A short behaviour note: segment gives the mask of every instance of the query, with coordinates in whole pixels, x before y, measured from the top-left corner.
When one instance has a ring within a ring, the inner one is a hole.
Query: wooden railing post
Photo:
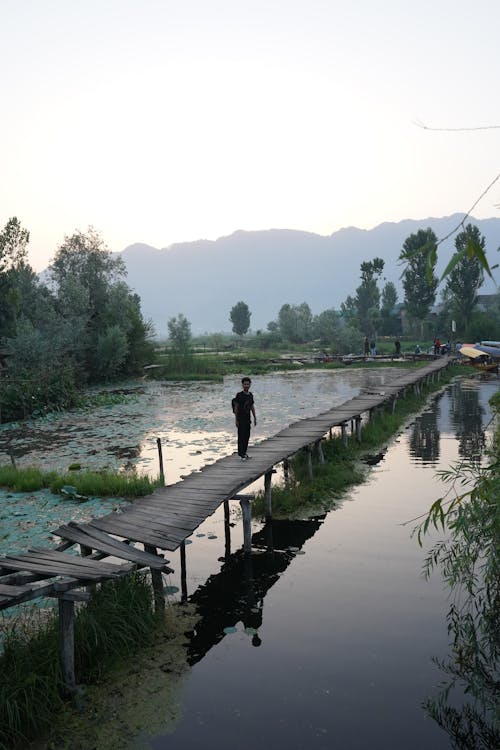
[[[163,585],[163,577],[161,571],[157,569],[150,568],[151,577],[153,589],[155,606],[155,611],[161,611],[165,609],[165,595]],[[146,552],[157,556],[157,550],[155,546],[145,544],[144,547]]]
[[[264,484],[265,506],[265,515],[266,519],[271,519],[272,515],[271,487],[272,471],[267,471],[264,477]]]

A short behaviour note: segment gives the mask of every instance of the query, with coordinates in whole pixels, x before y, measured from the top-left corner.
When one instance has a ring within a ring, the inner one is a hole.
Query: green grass
[[[79,495],[105,497],[139,497],[152,493],[156,487],[160,485],[160,479],[151,480],[147,476],[135,473],[72,471],[62,474],[52,471],[47,472],[35,467],[19,468],[9,465],[2,465],[0,469],[0,486],[16,492],[30,492],[46,488],[58,494],[64,486],[74,487]]]
[[[26,747],[27,741],[48,729],[63,703],[63,682],[60,664],[58,618],[55,612],[46,617],[33,610],[29,618],[20,618],[4,632],[3,653],[0,657],[0,750]],[[163,621],[153,612],[151,588],[144,574],[137,573],[113,582],[105,582],[93,591],[89,604],[78,609],[75,624],[75,672],[77,683],[94,681],[118,659],[134,653],[138,647],[152,642]]]
[[[290,478],[287,485],[272,487],[272,503],[273,515],[285,517],[310,511],[315,509],[335,506],[348,488],[363,481],[368,472],[367,458],[384,450],[389,440],[394,436],[409,417],[421,408],[432,392],[440,391],[444,385],[457,375],[463,374],[462,368],[455,366],[442,373],[441,382],[429,385],[419,396],[407,394],[406,398],[399,398],[394,413],[383,412],[370,423],[363,427],[361,444],[350,436],[348,447],[344,446],[341,436],[322,441],[325,464],[318,463],[316,451],[313,455],[313,480],[309,481],[306,456],[304,452],[297,453],[290,462]],[[261,516],[265,513],[264,502],[264,493],[257,494],[251,510],[255,516]]]

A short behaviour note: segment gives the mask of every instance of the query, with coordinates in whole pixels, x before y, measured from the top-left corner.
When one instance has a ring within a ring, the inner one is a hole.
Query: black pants
[[[238,427],[238,454],[241,458],[246,455],[249,441],[251,425],[250,420],[239,420]]]

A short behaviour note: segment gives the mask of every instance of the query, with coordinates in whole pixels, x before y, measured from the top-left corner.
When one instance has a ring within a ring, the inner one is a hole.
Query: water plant
[[[137,497],[152,493],[161,483],[160,479],[151,479],[147,476],[133,472],[96,472],[76,470],[61,474],[54,471],[46,472],[36,467],[18,468],[11,465],[2,465],[0,469],[0,486],[8,488],[16,492],[28,492],[48,488],[54,493],[62,492],[64,488],[71,487],[73,490],[72,494],[87,497],[91,496],[108,497]]]
[[[0,656],[0,750],[26,747],[28,740],[47,730],[63,704],[63,684],[59,656],[59,638],[57,616],[52,613],[46,614],[34,608],[28,614],[15,618],[13,622],[5,620],[3,626],[3,652]],[[138,646],[152,643],[164,623],[162,618],[153,611],[151,587],[144,573],[135,573],[114,582],[106,582],[92,590],[90,602],[78,610],[75,625],[75,672],[78,683],[85,683],[97,680],[115,661],[133,653]]]
[[[434,545],[425,559],[423,571],[426,578],[435,570],[439,570],[451,593],[451,601],[447,616],[448,633],[451,637],[452,653],[448,660],[435,660],[446,677],[438,694],[424,701],[425,710],[449,735],[456,750],[496,750],[500,745],[500,440],[500,392],[490,402],[497,420],[496,432],[484,465],[469,460],[454,464],[449,470],[440,472],[440,478],[448,487],[447,492],[433,503],[428,513],[414,530],[420,544],[430,528],[441,531],[445,536]]]

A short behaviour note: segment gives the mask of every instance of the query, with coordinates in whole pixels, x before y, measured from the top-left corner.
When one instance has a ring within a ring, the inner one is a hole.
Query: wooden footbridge
[[[227,522],[229,517],[229,500],[240,500],[242,509],[245,551],[251,550],[251,496],[242,494],[242,490],[264,475],[266,518],[272,513],[271,482],[275,466],[283,462],[286,474],[288,459],[301,450],[307,451],[309,475],[312,479],[312,455],[315,450],[319,461],[323,462],[322,440],[335,429],[340,429],[345,443],[350,439],[361,441],[363,416],[372,420],[378,411],[387,408],[395,410],[398,401],[410,388],[419,393],[422,386],[440,376],[442,370],[450,364],[447,356],[437,358],[428,365],[400,376],[378,388],[366,390],[354,398],[314,417],[297,421],[275,435],[253,446],[251,460],[242,462],[236,454],[227,456],[174,484],[159,488],[152,494],[135,502],[120,512],[114,512],[86,523],[70,523],[51,532],[64,541],[55,549],[29,549],[27,553],[0,557],[0,610],[41,597],[57,597],[59,601],[63,673],[69,691],[74,690],[73,647],[74,602],[89,600],[85,586],[118,578],[140,568],[150,568],[157,607],[164,606],[162,574],[172,572],[159,550],[175,551],[180,547],[181,563],[181,584],[185,587],[185,541],[223,502]],[[137,548],[134,543],[140,543],[144,549]]]

